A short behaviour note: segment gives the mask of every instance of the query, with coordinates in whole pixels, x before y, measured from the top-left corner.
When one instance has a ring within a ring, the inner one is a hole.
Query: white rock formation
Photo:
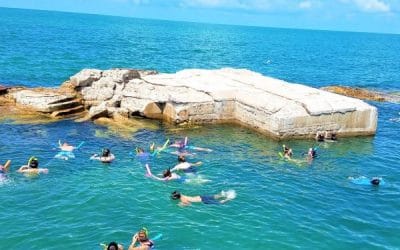
[[[187,122],[196,123],[236,122],[278,138],[291,137],[310,137],[315,135],[317,131],[334,131],[341,135],[368,135],[375,134],[377,123],[377,109],[370,105],[360,100],[339,95],[298,84],[293,84],[280,80],[264,76],[248,70],[226,68],[217,70],[188,69],[172,74],[158,74],[152,71],[142,71],[123,69],[118,69],[102,71],[98,70],[84,70],[71,77],[70,83],[81,95],[92,119],[103,116],[112,116],[117,113],[125,115],[141,115],[146,117],[162,119],[177,123]],[[22,103],[35,104],[32,94],[19,93],[18,100]]]

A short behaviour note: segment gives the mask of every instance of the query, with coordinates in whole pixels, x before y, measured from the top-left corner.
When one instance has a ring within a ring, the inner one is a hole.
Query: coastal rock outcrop
[[[123,69],[103,70],[85,69],[71,77],[60,89],[68,95],[39,94],[29,90],[17,91],[14,95],[17,103],[31,106],[42,112],[56,112],[52,109],[62,101],[66,103],[71,94],[81,98],[83,105],[88,112],[87,119],[97,119],[101,117],[131,117],[138,116],[165,120],[177,124],[187,123],[194,124],[229,122],[239,123],[277,138],[296,137],[313,137],[318,131],[330,131],[342,136],[361,135],[371,135],[375,133],[377,124],[377,109],[363,101],[298,84],[294,84],[264,76],[258,73],[243,69],[224,68],[216,70],[189,69],[170,74],[159,74],[154,71]]]
[[[118,69],[99,72],[98,70],[84,70],[72,77],[70,82],[76,82],[75,86],[81,94],[91,118],[116,114],[127,116],[140,116],[161,119],[176,123],[201,123],[236,122],[279,138],[290,137],[307,137],[314,136],[317,131],[333,131],[341,135],[370,135],[375,133],[377,122],[377,109],[362,101],[298,84],[293,84],[243,69],[224,68],[217,70],[188,69],[172,74],[140,74],[133,70]]]

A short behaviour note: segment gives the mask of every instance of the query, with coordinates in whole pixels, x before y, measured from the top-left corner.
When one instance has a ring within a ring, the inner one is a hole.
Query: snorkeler
[[[89,159],[94,160],[98,160],[104,163],[111,163],[115,158],[114,154],[111,153],[110,149],[106,148],[105,147],[102,151],[102,153],[100,157],[98,154],[95,154]]]
[[[221,193],[213,195],[195,196],[187,196],[182,194],[178,191],[175,191],[171,193],[171,199],[176,200],[180,200],[179,205],[183,206],[187,206],[192,204],[191,203],[215,204],[223,204],[230,200],[234,199],[236,197],[236,193],[233,189],[228,191],[221,191]]]
[[[163,171],[162,178],[157,176],[154,176],[151,172],[150,168],[148,164],[146,164],[147,174],[147,176],[160,181],[170,181],[177,180],[184,181],[185,178],[184,178],[179,175],[175,173],[172,173],[170,169],[167,169]]]
[[[290,160],[293,154],[293,153],[292,149],[288,147],[285,145],[283,145],[283,157],[288,159]]]
[[[309,148],[307,155],[308,160],[311,160],[317,157],[317,154],[315,148]]]
[[[352,183],[360,185],[366,185],[379,186],[384,184],[384,180],[380,177],[376,177],[368,178],[364,176],[360,176],[360,177],[353,178],[355,177],[350,177],[348,178]]]
[[[172,172],[177,171],[181,171],[179,170],[186,172],[195,172],[190,170],[194,170],[193,167],[196,167],[202,165],[202,162],[200,161],[195,163],[191,163],[187,162],[184,155],[179,155],[178,157],[178,161],[179,163],[173,167],[170,171]]]
[[[61,143],[60,139],[59,141],[59,147],[62,151],[71,152],[75,149],[77,148],[73,146],[68,144],[67,142]]]
[[[44,173],[48,173],[48,169],[46,168],[39,168],[39,162],[37,158],[33,156],[29,159],[29,160],[27,165],[22,166],[16,171],[20,173],[35,174]]]
[[[146,228],[142,228],[141,230],[132,237],[132,242],[128,250],[148,250],[154,247],[154,243],[151,239],[150,241],[148,234],[148,230]]]
[[[194,146],[188,145],[188,137],[185,137],[184,140],[180,140],[176,141],[172,144],[169,146],[172,147],[178,148],[179,151],[181,151],[185,149],[190,149],[198,151],[212,152],[212,150],[207,148],[196,147]]]

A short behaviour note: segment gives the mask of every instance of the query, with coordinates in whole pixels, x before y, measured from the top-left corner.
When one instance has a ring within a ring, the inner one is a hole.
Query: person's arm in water
[[[26,165],[22,166],[16,171],[21,173],[26,172],[24,171],[30,168]]]
[[[132,238],[132,242],[129,247],[128,250],[147,250],[151,249],[150,246],[144,245],[134,246],[138,243],[140,243],[138,239],[138,234],[136,233]]]
[[[9,160],[3,165],[5,166],[3,166],[6,171],[8,171],[9,166],[10,168],[11,160]]]

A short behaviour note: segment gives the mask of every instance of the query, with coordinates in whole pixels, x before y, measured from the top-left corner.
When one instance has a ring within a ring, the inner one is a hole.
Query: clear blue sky
[[[0,7],[7,7],[34,9],[55,10],[71,12],[90,13],[143,18],[175,20],[214,23],[248,25],[274,27],[282,27],[312,29],[343,30],[352,31],[394,33],[400,34],[400,0],[0,0]]]

